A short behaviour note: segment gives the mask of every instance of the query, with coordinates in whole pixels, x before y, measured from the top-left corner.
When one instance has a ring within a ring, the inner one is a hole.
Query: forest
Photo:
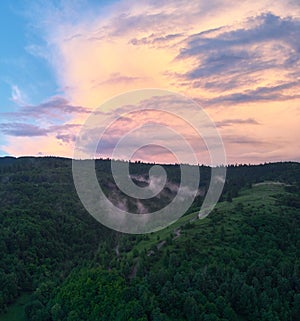
[[[54,157],[0,157],[0,222],[1,226],[0,243],[1,252],[0,267],[0,321],[6,321],[12,308],[20,298],[27,297],[14,321],[149,321],[254,321],[300,321],[300,164],[295,162],[268,163],[259,165],[231,165],[227,167],[227,177],[219,203],[208,217],[199,220],[197,215],[208,187],[211,171],[209,166],[198,166],[202,177],[198,189],[202,191],[186,213],[174,224],[160,231],[141,235],[130,235],[111,230],[99,223],[84,209],[76,192],[72,177],[72,163],[70,159]],[[110,171],[111,160],[96,160],[95,166],[99,182],[108,197],[117,198],[123,196],[115,185]],[[172,190],[165,190],[162,195],[147,201],[142,205],[151,210],[167,205],[174,196]],[[130,171],[133,177],[146,177],[153,164],[130,163]],[[180,167],[176,165],[163,165],[168,175],[168,180],[174,184],[180,184]],[[129,199],[128,204],[133,210],[136,206],[136,201]]]

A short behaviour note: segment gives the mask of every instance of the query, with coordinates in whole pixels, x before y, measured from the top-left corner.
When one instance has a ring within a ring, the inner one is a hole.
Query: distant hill
[[[4,157],[0,157],[0,166],[3,165],[8,165],[12,164],[17,161],[17,158],[8,156]]]
[[[292,162],[251,165],[228,166],[226,181],[221,199],[215,210],[205,220],[197,220],[197,215],[209,182],[210,167],[200,166],[201,178],[199,188],[205,192],[197,198],[185,216],[168,228],[152,234],[136,236],[118,233],[102,226],[86,212],[79,200],[73,184],[70,159],[54,157],[36,158],[0,158],[0,222],[1,226],[0,245],[2,256],[0,262],[0,310],[4,313],[17,298],[27,293],[27,304],[24,308],[28,320],[77,320],[157,320],[298,320],[300,303],[300,217],[299,202],[300,164]],[[97,175],[108,196],[113,192],[116,197],[121,195],[111,177],[110,160],[96,160]],[[144,184],[140,177],[146,178],[152,164],[130,163],[131,173],[137,184]],[[170,190],[165,190],[163,195],[143,204],[152,210],[168,203],[175,194]],[[165,165],[169,181],[177,185],[180,181],[179,166]],[[136,201],[131,199],[133,209]]]

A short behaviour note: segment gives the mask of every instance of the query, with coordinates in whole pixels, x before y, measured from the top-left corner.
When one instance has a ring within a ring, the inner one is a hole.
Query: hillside
[[[26,304],[19,311],[20,321],[24,309],[28,320],[85,320],[236,320],[298,320],[300,301],[300,230],[299,187],[300,163],[277,163],[254,166],[232,166],[228,168],[228,175],[221,201],[207,219],[198,220],[196,210],[201,203],[201,198],[195,201],[189,212],[173,225],[161,231],[147,235],[127,235],[111,231],[98,223],[84,210],[77,197],[72,181],[70,160],[57,158],[0,158],[1,230],[1,249],[0,274],[1,290],[0,306],[3,312],[21,295],[27,294]],[[96,166],[101,183],[112,183],[109,170],[109,161],[98,161]],[[151,164],[131,164],[133,175],[144,175],[150,169]],[[168,165],[168,178],[174,182],[178,181],[178,167]],[[210,171],[207,166],[200,169],[204,173],[201,188],[205,190]],[[1,321],[7,320],[4,313]]]

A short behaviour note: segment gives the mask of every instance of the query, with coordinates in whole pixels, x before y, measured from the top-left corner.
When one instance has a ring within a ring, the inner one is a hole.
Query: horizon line
[[[196,164],[182,163],[172,163],[154,162],[150,162],[139,160],[112,159],[108,157],[104,158],[104,157],[95,158],[75,159],[71,157],[60,156],[54,155],[25,155],[19,156],[3,155],[0,156],[0,160],[7,158],[15,159],[30,158],[55,158],[73,161],[107,161],[122,162],[126,162],[134,164],[154,165],[177,166],[184,165],[191,166],[195,166],[202,167],[200,166],[213,167],[224,167],[247,166],[258,166],[271,164],[286,163],[293,163],[300,164],[300,161],[293,160],[271,161],[267,161],[259,163],[234,163],[214,165],[201,163]]]

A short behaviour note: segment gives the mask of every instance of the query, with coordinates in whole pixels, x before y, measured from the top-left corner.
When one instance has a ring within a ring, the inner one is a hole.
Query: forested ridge
[[[204,220],[197,220],[195,212],[199,209],[209,182],[210,167],[200,166],[201,180],[199,187],[204,193],[196,199],[189,211],[175,225],[161,231],[145,235],[128,235],[109,230],[93,219],[85,210],[79,200],[73,184],[70,159],[47,157],[35,158],[25,157],[21,158],[0,158],[0,186],[1,204],[0,219],[1,229],[0,246],[1,250],[0,271],[0,309],[3,313],[22,293],[30,293],[30,299],[24,308],[26,320],[80,321],[91,320],[154,320],[201,320],[263,320],[300,320],[300,198],[299,194],[300,164],[292,162],[257,165],[228,166],[226,183],[220,202],[212,213]],[[112,190],[115,195],[119,195],[111,177],[109,160],[96,160],[96,169],[99,180],[108,196]],[[153,164],[130,163],[132,176],[146,175]],[[170,191],[165,191],[166,199],[157,198],[145,204],[152,209],[169,202],[173,196]],[[165,165],[169,180],[179,184],[179,166]]]

